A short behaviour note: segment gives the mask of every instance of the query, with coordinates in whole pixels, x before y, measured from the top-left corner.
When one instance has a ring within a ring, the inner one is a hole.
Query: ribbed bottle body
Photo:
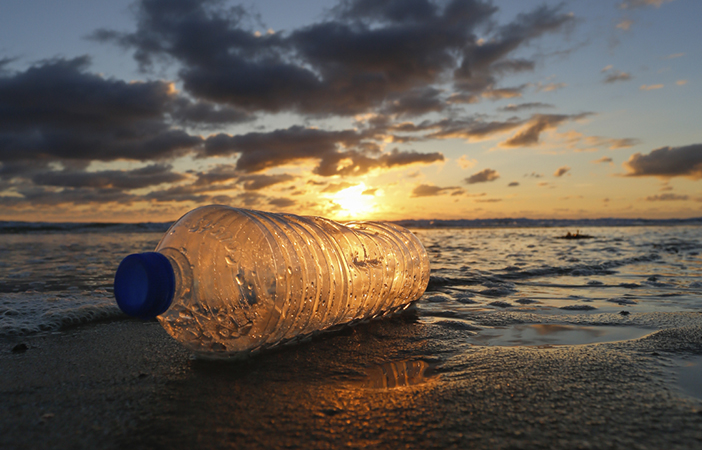
[[[390,224],[367,222],[352,222],[344,225],[322,218],[270,213],[213,205],[192,210],[172,226],[156,248],[171,261],[176,277],[176,293],[171,307],[158,318],[168,333],[199,355],[207,358],[224,358],[272,346],[341,324],[375,317],[401,309],[421,297],[429,281],[429,266],[427,254],[419,240],[406,229]]]

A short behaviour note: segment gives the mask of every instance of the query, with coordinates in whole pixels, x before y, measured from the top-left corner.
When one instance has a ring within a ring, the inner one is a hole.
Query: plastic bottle
[[[276,345],[342,324],[378,317],[403,309],[422,295],[428,285],[430,269],[426,251],[418,239],[409,231],[393,224],[370,222],[352,222],[344,225],[322,218],[260,212],[217,205],[196,208],[174,223],[153,252],[130,255],[121,262],[115,277],[115,296],[118,304],[125,313],[146,319],[156,317],[168,333],[200,357],[214,359],[238,356]]]

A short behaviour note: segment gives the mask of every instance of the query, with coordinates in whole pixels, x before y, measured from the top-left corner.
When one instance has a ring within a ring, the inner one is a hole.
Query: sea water
[[[418,320],[465,330],[466,339],[474,345],[569,345],[632,338],[651,330],[626,323],[628,318],[640,313],[671,312],[702,312],[702,219],[673,221],[522,221],[405,222],[423,243],[429,255],[431,266],[430,286],[416,305]],[[112,289],[114,273],[119,262],[128,254],[153,250],[170,224],[61,224],[0,222],[0,336],[5,337],[50,333],[92,322],[108,320],[129,320],[115,305]],[[561,239],[568,232],[592,237],[584,239]]]

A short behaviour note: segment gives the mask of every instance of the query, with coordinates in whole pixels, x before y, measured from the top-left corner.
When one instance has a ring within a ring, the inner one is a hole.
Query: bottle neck
[[[158,249],[158,252],[166,257],[169,261],[173,269],[175,284],[173,303],[189,303],[193,292],[193,285],[194,281],[192,265],[186,256],[175,248],[169,247]]]

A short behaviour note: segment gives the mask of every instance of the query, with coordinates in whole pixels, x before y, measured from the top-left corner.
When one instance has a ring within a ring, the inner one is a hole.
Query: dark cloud
[[[683,201],[689,199],[689,195],[679,195],[671,193],[666,193],[664,194],[650,196],[646,197],[646,201]]]
[[[109,79],[87,72],[89,60],[86,56],[72,59],[58,59],[42,62],[23,71],[0,76],[0,162],[29,160],[40,161],[82,160],[86,162],[95,160],[106,161],[125,159],[144,161],[174,157],[189,151],[201,144],[201,138],[169,125],[167,114],[175,110],[177,97],[171,84],[163,81],[131,82]]]
[[[395,114],[399,116],[416,116],[425,114],[431,112],[441,112],[446,108],[447,104],[440,96],[442,91],[432,88],[425,88],[412,91],[400,96],[390,96],[386,105],[382,111],[387,114]]]
[[[443,187],[432,185],[422,184],[418,185],[412,190],[411,197],[417,197],[436,196],[448,194],[455,195],[460,195],[466,192],[463,188],[457,186]]]
[[[663,147],[652,151],[646,155],[639,153],[632,155],[624,165],[628,171],[627,176],[654,176],[664,178],[669,178],[679,176],[688,177],[692,179],[702,179],[702,144],[693,144],[688,146],[678,147]]]
[[[294,180],[296,177],[289,174],[279,174],[273,175],[257,174],[255,175],[248,175],[240,177],[238,181],[243,184],[245,190],[249,191],[254,190],[259,190],[278,184]]]
[[[239,153],[236,168],[244,172],[260,172],[277,166],[309,160],[318,161],[314,173],[323,176],[334,176],[363,175],[373,169],[386,169],[413,164],[428,164],[445,160],[441,153],[420,153],[395,149],[387,153],[382,153],[379,146],[373,141],[382,139],[383,135],[375,135],[375,131],[363,132],[352,130],[331,131],[298,126],[266,132],[255,132],[239,135],[217,134],[206,139],[203,156],[224,156]]]
[[[464,180],[468,184],[473,184],[477,183],[493,181],[499,178],[499,173],[492,169],[487,168],[483,170],[472,175]]]
[[[96,30],[91,39],[128,48],[144,72],[173,64],[178,74],[174,82],[155,80],[129,82],[92,73],[88,56],[40,61],[25,70],[8,70],[10,59],[0,59],[0,189],[11,189],[20,195],[2,197],[2,205],[38,204],[45,205],[148,201],[159,202],[238,202],[246,206],[293,206],[290,200],[265,197],[258,190],[294,180],[292,175],[260,173],[289,164],[313,164],[313,174],[323,177],[361,176],[370,172],[445,161],[440,152],[422,153],[404,149],[384,150],[384,144],[448,138],[483,139],[527,125],[533,120],[488,121],[483,118],[456,119],[457,105],[485,98],[498,99],[520,95],[526,86],[503,87],[498,84],[504,75],[532,70],[535,62],[515,56],[518,50],[545,33],[559,31],[575,20],[560,7],[540,7],[498,27],[495,7],[489,0],[343,0],[318,23],[287,31],[254,34],[255,14],[221,0],[142,0],[135,3],[136,26],[134,31]],[[307,119],[333,115],[367,117],[354,129],[326,130],[303,126],[267,131],[224,134],[227,125],[249,123],[266,113],[295,112]],[[188,154],[201,159],[231,157],[230,163],[179,173],[167,163]],[[92,162],[133,161],[149,164],[139,169],[89,171]],[[448,119],[396,126],[397,119],[449,112]],[[130,190],[154,188],[146,195],[131,194]],[[464,191],[458,188],[447,191],[456,196]],[[213,133],[204,139],[199,132]]]
[[[532,117],[527,124],[526,128],[516,134],[516,135],[504,142],[500,143],[500,146],[510,148],[531,146],[537,144],[541,133],[546,130],[555,128],[563,122],[580,119],[590,114],[588,112],[583,114],[573,115],[537,114]]]
[[[237,153],[241,154],[237,163],[237,168],[242,171],[251,172],[261,171],[275,166],[307,159],[319,159],[336,151],[338,147],[350,148],[359,145],[366,136],[354,130],[329,131],[299,126],[293,126],[286,129],[280,129],[269,132],[254,132],[238,135],[217,134],[206,139],[203,156],[227,156]]]
[[[164,189],[152,191],[142,197],[143,200],[162,202],[183,202],[206,203],[228,203],[223,198],[228,196],[217,193],[223,191],[235,190],[235,186],[222,184],[208,185],[193,183],[191,184],[172,186]],[[220,199],[215,201],[215,197]]]
[[[500,108],[501,111],[516,112],[529,109],[546,108],[553,108],[555,105],[545,103],[537,102],[528,102],[530,103],[514,104],[510,104],[504,107]]]
[[[188,177],[184,174],[172,172],[172,166],[163,164],[154,164],[142,168],[128,171],[122,170],[113,170],[92,172],[67,170],[38,173],[31,177],[33,183],[38,186],[49,186],[74,188],[117,189],[127,190],[138,189],[168,183],[180,182]]]
[[[280,208],[289,208],[293,206],[297,203],[294,199],[284,198],[273,198],[268,200],[267,204]]]
[[[609,157],[602,157],[597,160],[591,161],[594,163],[612,163],[613,161],[613,159]]]
[[[140,199],[141,197],[127,193],[119,189],[68,188],[58,191],[41,187],[33,186],[32,187],[16,189],[21,196],[0,196],[0,204],[8,207],[33,205],[34,206],[54,206],[70,204],[75,205],[115,203],[128,205]]]
[[[519,186],[519,183],[517,182],[510,182],[508,185],[508,187],[514,187]]]
[[[609,71],[603,82],[606,83],[613,83],[619,81],[627,81],[633,78],[630,74],[625,72],[615,70],[610,72]]]
[[[596,146],[605,146],[612,150],[619,149],[628,148],[639,144],[641,140],[634,138],[605,138],[597,136],[586,137],[584,141],[586,144]]]
[[[210,129],[230,124],[252,121],[255,117],[251,114],[238,108],[227,106],[218,105],[211,102],[203,101],[195,102],[185,98],[181,98],[174,102],[175,103],[169,115],[179,124],[195,127],[201,127],[206,129]]]
[[[407,131],[436,130],[424,136],[425,139],[444,139],[457,138],[471,140],[477,140],[486,139],[499,134],[512,130],[521,126],[524,122],[517,119],[512,119],[505,121],[494,121],[486,122],[481,120],[471,119],[444,119],[436,122],[424,122],[416,126],[412,130],[412,125],[404,124],[402,129],[397,129],[397,131]]]
[[[573,17],[562,12],[560,7],[543,7],[519,16],[512,22],[500,27],[489,27],[497,8],[484,0],[451,0],[444,2],[425,0],[343,0],[324,21],[287,32],[256,35],[248,24],[253,18],[242,8],[229,8],[222,2],[214,0],[143,0],[136,5],[137,29],[133,32],[98,30],[92,36],[95,40],[112,42],[133,50],[135,58],[145,70],[161,59],[176,60],[180,66],[179,74],[187,91],[197,98],[230,105],[250,111],[274,112],[295,111],[307,114],[329,114],[346,115],[362,113],[386,104],[409,114],[413,111],[434,111],[442,107],[439,99],[413,94],[439,84],[452,75],[459,91],[479,92],[494,87],[497,78],[504,73],[532,70],[535,64],[530,60],[509,58],[510,54],[533,39],[573,22]],[[478,27],[491,33],[486,41],[478,41],[475,34]]]
[[[462,64],[454,73],[457,87],[462,90],[472,92],[484,90],[494,85],[495,80],[494,65],[498,65],[497,72],[505,69],[504,61],[508,55],[522,45],[548,32],[553,32],[573,23],[574,19],[572,15],[560,12],[562,5],[554,7],[544,5],[529,13],[519,14],[512,23],[497,28],[494,36],[486,41],[477,42],[473,45],[464,48]],[[530,70],[528,61],[522,61],[521,64],[513,64],[511,68],[521,70]]]
[[[571,168],[567,166],[562,166],[555,171],[554,174],[555,177],[561,177],[570,171]]]
[[[363,175],[374,169],[388,169],[417,164],[428,164],[444,161],[444,156],[440,153],[436,152],[432,153],[420,153],[413,151],[400,151],[394,148],[391,152],[383,154],[377,157],[369,157],[359,152],[353,151],[334,153],[325,156],[313,171],[316,174],[323,176],[358,176]]]
[[[503,147],[517,147],[534,145],[539,142],[540,133],[546,130],[555,128],[563,123],[580,119],[586,117],[592,113],[583,113],[574,115],[534,114],[528,119],[523,120],[513,117],[505,121],[485,121],[478,117],[462,119],[447,118],[436,121],[425,120],[419,123],[405,122],[389,125],[387,130],[396,133],[425,133],[419,137],[415,137],[416,140],[437,139],[449,139],[454,138],[470,140],[483,140],[523,127],[521,131],[506,141],[499,144]],[[623,144],[630,143],[628,139]]]
[[[197,172],[196,175],[197,179],[193,184],[196,186],[208,186],[228,182],[237,179],[241,174],[241,172],[237,171],[235,166],[231,164],[220,164],[204,172]]]

